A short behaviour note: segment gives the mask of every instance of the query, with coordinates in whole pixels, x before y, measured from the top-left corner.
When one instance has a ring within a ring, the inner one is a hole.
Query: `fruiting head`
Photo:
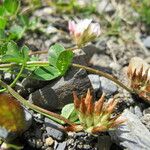
[[[90,95],[90,90],[88,90],[86,96],[86,97],[80,99],[78,98],[76,93],[74,91],[73,93],[74,101],[74,105],[78,116],[80,121],[80,125],[71,126],[66,128],[68,130],[75,131],[79,131],[84,130],[91,133],[96,133],[109,130],[109,129],[114,128],[121,124],[121,123],[125,122],[125,118],[124,120],[120,115],[113,116],[115,115],[112,114],[117,104],[117,102],[115,99],[111,99],[107,102],[104,102],[105,99],[103,94],[99,100],[94,103],[93,104],[92,98],[93,100],[91,93]]]
[[[129,64],[128,68],[128,72],[127,72],[130,84],[130,86],[135,92],[136,93],[142,98],[143,98],[149,102],[150,102],[150,67],[145,61],[140,58],[136,57],[132,58]]]

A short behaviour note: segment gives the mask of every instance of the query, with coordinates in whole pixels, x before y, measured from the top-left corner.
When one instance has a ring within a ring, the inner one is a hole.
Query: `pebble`
[[[143,39],[143,43],[146,48],[150,48],[150,36],[147,36],[147,37]]]
[[[66,145],[67,145],[65,141],[61,143],[58,143],[56,150],[66,150]]]
[[[145,114],[141,119],[142,122],[148,129],[150,132],[150,114]]]
[[[134,108],[135,116],[136,114],[139,118],[142,117],[142,112],[140,107],[139,106],[135,106]]]
[[[66,134],[64,130],[60,129],[63,127],[61,125],[55,122],[48,118],[45,118],[44,122],[45,122],[46,129],[48,137],[49,136],[50,136],[55,139],[59,141],[63,141],[65,138],[67,134]]]
[[[145,115],[146,114],[150,114],[150,107],[145,109],[144,108],[143,114]]]
[[[52,137],[49,137],[45,139],[45,144],[46,146],[50,146],[53,145],[54,141]]]
[[[90,80],[94,91],[97,92],[95,91],[99,90],[100,86],[100,80],[99,76],[100,75],[90,74],[88,76]]]
[[[106,92],[106,95],[110,96],[116,93],[118,89],[116,85],[114,84],[116,83],[114,83],[108,79],[104,77],[100,77],[101,87],[102,90],[105,94]]]

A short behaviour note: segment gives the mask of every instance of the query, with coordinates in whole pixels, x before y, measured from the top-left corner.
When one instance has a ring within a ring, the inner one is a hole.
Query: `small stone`
[[[56,150],[65,150],[67,145],[65,141],[61,143],[58,143]]]
[[[108,95],[110,95],[108,96],[112,95],[116,93],[118,89],[116,85],[111,81],[108,79],[104,77],[100,77],[101,87],[102,91]]]
[[[48,118],[45,118],[45,125],[46,127],[47,135],[52,137],[53,138],[58,140],[59,141],[63,141],[67,134],[63,131],[65,130],[60,129],[63,128],[61,125],[55,122]]]
[[[109,66],[114,70],[118,70],[117,71],[121,69],[121,67],[118,63],[112,62],[112,64],[111,62]]]
[[[111,1],[105,0],[101,0],[97,5],[97,9],[96,10],[100,13],[106,12],[107,13],[111,13],[115,11],[114,7],[113,6],[110,2]]]
[[[12,74],[7,72],[5,73],[4,74],[4,78],[2,78],[6,81],[4,82],[8,82],[11,81],[12,77]]]
[[[145,114],[141,119],[142,123],[149,129],[150,132],[150,114]]]
[[[142,112],[140,107],[139,106],[135,106],[134,108],[135,116],[136,114],[139,118],[142,117]]]
[[[42,143],[41,139],[37,139],[39,140],[36,140],[36,148],[38,149],[42,147],[43,145],[43,141]]]
[[[82,147],[86,150],[90,150],[91,147],[89,147],[91,146],[86,144]]]
[[[50,146],[53,145],[54,141],[53,138],[49,137],[45,139],[45,142],[46,146]]]
[[[144,108],[143,114],[145,115],[146,114],[150,114],[150,107],[145,109]]]
[[[90,74],[88,76],[90,80],[94,91],[97,92],[95,91],[99,90],[100,86],[100,80],[99,76],[100,75]]]
[[[65,134],[63,130],[56,129],[51,127],[46,127],[47,135],[50,136],[55,139],[59,141],[63,141],[66,136],[66,132]]]
[[[143,39],[143,43],[146,48],[150,48],[150,36],[147,36],[147,37]]]
[[[134,114],[135,114],[135,112],[133,106],[130,106],[129,111]]]
[[[83,149],[83,145],[79,143],[77,146],[78,149]]]

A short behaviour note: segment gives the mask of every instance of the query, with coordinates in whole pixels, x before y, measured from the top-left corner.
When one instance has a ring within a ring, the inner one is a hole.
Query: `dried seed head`
[[[105,94],[103,94],[99,100],[94,103],[93,103],[92,99],[92,95],[90,94],[90,90],[88,90],[85,98],[81,98],[80,101],[75,92],[73,92],[74,102],[75,107],[81,124],[79,127],[79,125],[75,126],[67,127],[66,130],[76,131],[83,130],[88,131],[86,132],[96,133],[108,130],[111,128],[123,123],[123,122],[116,119],[119,117],[112,117],[111,113],[113,112],[117,104],[117,101],[114,99],[109,100],[107,103],[105,102],[104,101]]]
[[[135,57],[133,58],[132,58],[130,62],[128,67],[128,71],[127,74],[130,82],[130,86],[140,97],[144,99],[148,102],[150,102],[150,66],[140,58],[136,57]]]

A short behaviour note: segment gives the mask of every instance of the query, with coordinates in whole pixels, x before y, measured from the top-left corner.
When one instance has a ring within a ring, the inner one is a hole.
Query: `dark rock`
[[[109,133],[112,139],[113,140],[118,144],[126,149],[131,150],[135,149],[138,150],[148,150],[150,147],[150,133],[146,127],[142,124],[138,117],[129,111],[127,110],[125,110],[123,114],[122,113],[123,117],[127,118],[127,119],[126,123],[125,123],[117,128],[117,129],[113,131],[109,131]]]
[[[65,130],[62,130],[63,127],[59,124],[58,124],[50,119],[46,118],[45,119],[45,124],[48,137],[49,136],[50,136],[55,139],[59,141],[63,141],[67,134],[63,131]]]
[[[30,112],[26,109],[24,109],[25,113],[25,121],[26,127],[24,131],[28,130],[29,128],[32,124],[32,116]]]
[[[70,69],[67,74],[63,77],[54,81],[48,85],[43,88],[38,90],[31,94],[30,94],[29,98],[30,102],[31,102],[41,107],[51,110],[61,109],[63,106],[69,103],[73,102],[72,92],[75,91],[77,91],[78,95],[82,95],[86,93],[88,88],[92,88],[90,81],[85,70],[82,70],[82,69],[78,71],[74,69]]]
[[[101,50],[98,50],[100,49],[95,46],[91,44],[86,46],[83,48],[84,53],[85,52],[88,62],[89,62],[93,55]]]
[[[64,127],[63,126],[59,124],[48,118],[45,118],[44,120],[44,124],[47,126],[51,126],[51,127],[59,129]]]
[[[101,86],[101,90],[105,93],[110,96],[111,95],[115,94],[116,93],[118,89],[114,82],[113,82],[108,79],[104,77],[100,77]]]
[[[74,54],[73,63],[75,63],[87,66],[88,64],[88,59],[86,54],[83,50],[79,49],[75,50],[74,49]]]
[[[84,137],[88,135],[87,133],[83,132],[78,132],[73,136],[76,138],[80,137]]]
[[[56,150],[66,150],[66,142],[65,141],[61,143],[58,143]]]
[[[28,91],[30,93],[40,88],[41,88],[47,84],[47,82],[39,80],[33,79],[29,78],[31,77],[26,77],[28,78],[23,79],[22,84],[21,82],[22,87]]]
[[[111,144],[112,144],[110,136],[106,135],[105,135],[100,136],[99,134],[98,138],[98,142],[97,146],[98,150],[99,148],[103,150],[110,150]]]

